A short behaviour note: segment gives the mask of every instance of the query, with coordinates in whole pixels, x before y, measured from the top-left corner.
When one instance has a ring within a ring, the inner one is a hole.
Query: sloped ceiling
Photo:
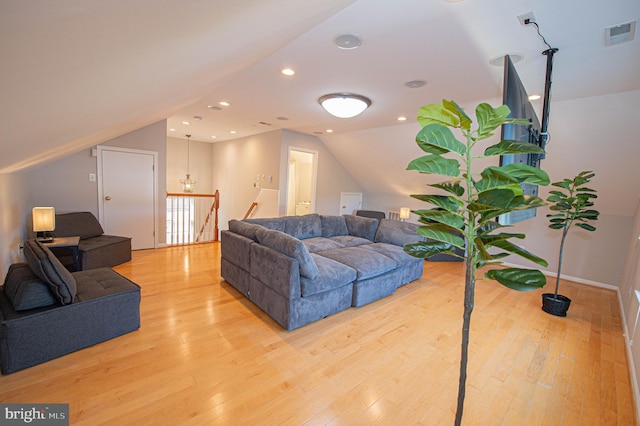
[[[529,93],[541,93],[544,86],[545,44],[533,25],[522,26],[516,16],[532,11],[545,39],[559,50],[555,60],[551,125],[552,143],[546,165],[553,179],[560,179],[571,173],[601,165],[599,185],[612,214],[631,215],[637,199],[622,202],[624,183],[637,187],[640,182],[632,162],[640,158],[639,125],[632,112],[638,110],[640,87],[640,44],[637,40],[610,47],[604,46],[604,28],[640,19],[640,1],[618,0],[585,3],[579,0],[497,0],[448,2],[441,0],[315,0],[210,1],[136,0],[124,3],[93,0],[27,1],[0,1],[0,82],[3,91],[0,100],[0,172],[9,172],[65,155],[166,118],[169,136],[179,137],[192,133],[194,140],[214,142],[283,128],[319,136],[366,191],[405,195],[423,188],[424,179],[403,172],[408,161],[421,153],[412,141],[418,128],[414,118],[419,107],[448,97],[471,109],[480,101],[501,102],[502,69],[488,64],[490,59],[508,53],[522,54],[523,60],[515,65]],[[328,116],[317,103],[318,96],[337,91],[351,91],[371,97],[373,106],[355,119],[341,120]],[[339,50],[332,41],[342,33],[355,33],[363,38],[362,46],[353,50]],[[408,89],[404,83],[418,78],[428,82],[421,89]],[[278,72],[285,66],[296,68],[296,77],[286,78]],[[207,107],[228,100],[232,105],[216,111]],[[400,114],[410,118],[402,125],[396,121]]]
[[[0,99],[0,172],[9,172],[63,156],[166,118],[199,98],[220,80],[256,63],[349,4],[354,0],[246,0],[236,1],[158,0],[104,1],[100,0],[18,1],[1,0],[0,5],[0,83],[2,87]]]

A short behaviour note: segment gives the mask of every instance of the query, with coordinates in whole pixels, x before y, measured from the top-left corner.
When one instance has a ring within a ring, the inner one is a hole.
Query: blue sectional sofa
[[[289,331],[351,307],[362,306],[394,293],[396,288],[419,278],[422,274],[424,262],[403,252],[403,245],[418,240],[415,224],[384,219],[376,219],[350,215],[335,216],[311,215],[262,219],[230,220],[229,229],[221,232],[222,253],[221,274],[224,279]]]

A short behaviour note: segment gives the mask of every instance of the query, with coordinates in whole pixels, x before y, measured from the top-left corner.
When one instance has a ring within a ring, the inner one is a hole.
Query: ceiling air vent
[[[605,46],[609,46],[618,44],[633,40],[635,33],[636,21],[626,23],[622,24],[611,27],[605,28]]]

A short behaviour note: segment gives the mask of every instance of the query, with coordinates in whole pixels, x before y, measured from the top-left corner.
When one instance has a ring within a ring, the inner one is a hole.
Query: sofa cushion
[[[300,274],[311,279],[316,278],[319,272],[317,267],[306,246],[300,240],[280,231],[265,229],[261,229],[256,232],[256,236],[259,243],[297,260],[299,264]]]
[[[307,214],[309,215],[297,216],[290,216],[284,217],[285,228],[284,232],[298,239],[304,239],[322,236],[322,227],[320,217],[318,214]]]
[[[352,215],[344,215],[347,227],[350,235],[358,237],[365,238],[373,242],[375,237],[376,232],[378,227],[379,221],[378,219],[363,217]]]
[[[348,235],[349,233],[344,216],[331,216],[321,215],[322,236],[328,238],[330,237]]]
[[[74,212],[70,213],[56,214],[55,219],[56,223],[55,230],[51,232],[54,237],[65,237],[78,236],[82,239],[94,237],[104,234],[104,231],[97,219],[91,212]]]
[[[77,291],[76,281],[72,275],[62,264],[48,248],[43,246],[35,240],[26,240],[24,246],[24,254],[28,264],[33,273],[49,285],[53,293],[58,299],[60,303],[64,305],[72,303]]]
[[[403,247],[392,244],[382,243],[374,243],[360,246],[358,247],[368,250],[370,250],[388,257],[392,259],[401,267],[414,263],[418,263],[423,262],[423,259],[417,258],[410,255],[403,251]]]
[[[243,221],[233,219],[228,222],[228,226],[230,231],[243,236],[252,240],[256,242],[256,238],[255,234],[257,230],[261,229],[261,226],[256,224],[250,223]]]
[[[347,247],[324,251],[317,254],[329,258],[346,265],[356,270],[357,274],[357,280],[363,280],[381,275],[394,269],[398,266],[394,260],[388,257],[370,250],[364,249],[360,247]]]
[[[331,237],[331,240],[337,243],[343,247],[351,247],[363,245],[372,243],[372,241],[365,238],[348,235],[338,236]]]
[[[28,264],[24,263],[17,263],[10,266],[3,285],[5,295],[16,311],[21,311],[48,306],[55,304],[57,300],[52,293],[49,285],[34,274]]]
[[[317,254],[311,254],[319,270],[318,276],[314,279],[301,277],[300,281],[302,297],[307,297],[344,286],[352,282],[356,279],[356,271],[353,269],[341,263]]]
[[[345,246],[339,243],[339,242],[329,238],[321,237],[315,237],[302,240],[302,241],[311,253],[316,253],[321,251],[326,250],[343,247]]]
[[[381,219],[375,237],[375,242],[387,243],[399,246],[403,246],[407,244],[419,241],[424,241],[423,237],[417,235],[417,230],[420,226],[413,223],[396,221],[387,219]]]
[[[262,226],[266,228],[280,231],[285,232],[285,223],[284,218],[256,218],[254,219],[244,219],[243,222],[252,224],[256,224]]]

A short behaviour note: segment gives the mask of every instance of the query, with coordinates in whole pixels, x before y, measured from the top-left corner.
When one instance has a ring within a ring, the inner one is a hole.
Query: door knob
[[[112,200],[111,199],[111,197],[109,196],[105,196],[105,200],[108,201]]]

